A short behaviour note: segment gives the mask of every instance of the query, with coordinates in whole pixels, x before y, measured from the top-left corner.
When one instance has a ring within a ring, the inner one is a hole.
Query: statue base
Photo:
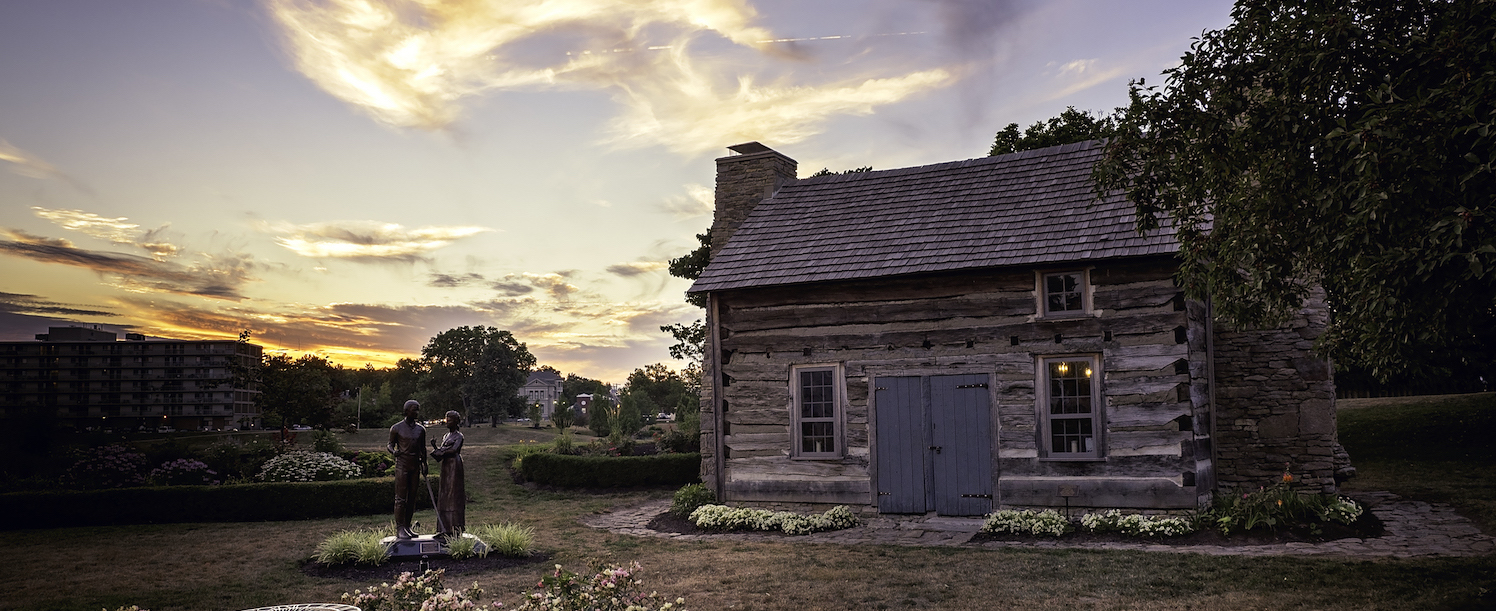
[[[420,535],[410,539],[399,539],[392,536],[381,539],[381,543],[385,546],[388,558],[412,558],[446,556],[450,556],[450,547],[432,535]],[[464,539],[472,539],[475,554],[482,555],[487,549],[484,543],[468,532],[461,535]]]

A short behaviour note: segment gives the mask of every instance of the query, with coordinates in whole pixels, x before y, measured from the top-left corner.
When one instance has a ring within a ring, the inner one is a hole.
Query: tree
[[[635,403],[639,405],[647,405],[651,409],[662,409],[672,413],[677,411],[694,407],[698,400],[687,395],[687,385],[680,375],[663,364],[657,363],[634,370],[627,379],[626,394],[637,396]],[[654,410],[640,413],[654,414]]]
[[[536,360],[525,345],[517,341],[509,331],[488,327],[470,327],[465,326],[448,330],[432,338],[422,350],[422,361],[428,372],[421,380],[421,388],[428,392],[432,405],[423,405],[428,414],[439,414],[449,410],[459,410],[468,415],[475,413],[485,414],[492,418],[493,426],[505,414],[519,415],[524,408],[524,399],[517,396]]]
[[[1093,115],[1088,111],[1078,111],[1071,105],[1057,117],[1032,124],[1020,135],[1018,123],[1011,123],[996,134],[995,140],[988,156],[992,156],[1052,146],[1112,137],[1116,129],[1116,120],[1112,115],[1099,114]]]
[[[1489,363],[1496,359],[1496,214],[1492,168],[1496,153],[1496,2],[1427,0],[1392,3],[1340,0],[1307,3],[1278,0],[1238,3],[1228,28],[1204,33],[1161,88],[1137,81],[1103,162],[1095,170],[1099,192],[1121,189],[1137,204],[1141,230],[1174,229],[1181,245],[1180,281],[1192,297],[1211,297],[1220,317],[1248,328],[1283,321],[1322,286],[1332,319],[1318,346],[1341,363],[1364,367],[1383,379],[1399,372],[1438,370],[1440,358]]]
[[[256,399],[264,414],[285,424],[305,424],[318,427],[326,427],[333,417],[336,400],[332,385],[333,365],[325,359],[309,354],[293,360],[288,354],[272,354],[264,358],[259,371],[260,393]]]
[[[874,169],[870,166],[865,166],[857,168],[851,169],[838,172],[829,170],[829,168],[825,167],[811,175],[810,178],[825,176],[840,175],[845,175],[870,172]]]
[[[691,364],[699,367],[703,357],[706,335],[706,328],[702,319],[698,319],[688,325],[684,324],[672,324],[659,327],[661,331],[671,334],[677,343],[669,347],[669,352],[672,358],[686,361]]]

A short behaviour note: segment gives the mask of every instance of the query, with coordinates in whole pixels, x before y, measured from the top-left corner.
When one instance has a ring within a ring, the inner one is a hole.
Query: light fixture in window
[[[1063,361],[1056,364],[1056,372],[1060,375],[1067,375],[1069,370],[1068,363]]]
[[[1090,367],[1086,367],[1084,371],[1084,376],[1088,378],[1091,377],[1092,373],[1092,369]]]

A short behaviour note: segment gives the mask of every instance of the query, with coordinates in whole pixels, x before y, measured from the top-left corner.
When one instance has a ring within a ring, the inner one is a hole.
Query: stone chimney
[[[757,142],[749,142],[727,147],[734,155],[716,159],[717,169],[715,192],[715,210],[711,233],[712,244],[710,254],[714,258],[756,205],[761,201],[773,195],[781,186],[794,182],[797,178],[797,162],[792,159]]]

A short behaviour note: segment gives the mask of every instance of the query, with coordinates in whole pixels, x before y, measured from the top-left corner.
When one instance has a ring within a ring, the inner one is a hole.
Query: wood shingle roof
[[[1007,266],[1038,266],[1173,253],[1178,250],[1173,232],[1166,227],[1141,237],[1135,230],[1135,208],[1119,191],[1097,200],[1090,177],[1093,166],[1103,153],[1101,143],[1092,141],[976,159],[900,169],[800,179],[758,204],[689,290],[697,292]]]

